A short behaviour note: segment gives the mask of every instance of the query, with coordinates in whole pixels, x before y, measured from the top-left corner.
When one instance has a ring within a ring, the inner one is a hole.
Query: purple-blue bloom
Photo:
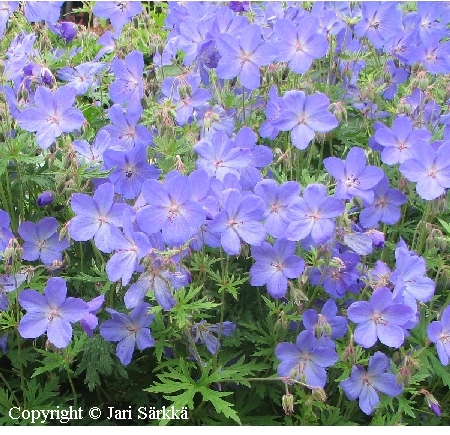
[[[17,8],[20,2],[16,1],[1,1],[0,4],[0,39],[2,38],[9,18],[14,12]]]
[[[25,242],[23,246],[23,259],[29,261],[34,261],[40,259],[46,266],[50,265],[55,261],[62,261],[62,251],[69,247],[69,243],[66,237],[61,239],[58,232],[58,221],[52,217],[45,217],[36,224],[32,222],[26,221],[21,223],[18,228],[18,233]]]
[[[131,21],[132,18],[142,12],[142,5],[140,1],[97,1],[92,9],[93,14],[99,17],[109,19],[115,30],[115,37],[120,36],[124,25]]]
[[[115,57],[111,63],[111,68],[116,78],[109,88],[109,92],[112,102],[120,104],[127,103],[134,107],[140,106],[140,101],[144,95],[142,77],[144,66],[143,54],[139,51],[135,50],[128,54],[123,61]]]
[[[141,106],[133,106],[129,105],[124,115],[123,109],[119,104],[115,104],[108,110],[108,116],[112,123],[112,124],[104,127],[101,131],[106,131],[109,135],[112,143],[109,149],[120,151],[130,151],[135,145],[147,147],[153,144],[153,137],[147,127],[138,124],[140,118],[143,110]]]
[[[10,223],[10,218],[7,212],[3,210],[0,209],[0,252],[4,252],[7,247],[9,243],[9,242],[14,236],[10,228],[9,229]]]
[[[47,23],[50,30],[65,40],[66,44],[70,43],[75,37],[77,33],[77,28],[76,24],[71,22],[62,21],[54,24]]]
[[[75,130],[79,130],[84,123],[85,119],[81,111],[72,107],[75,101],[76,90],[67,86],[61,87],[54,92],[43,86],[39,86],[36,90],[34,97],[35,106],[24,110],[17,116],[17,121],[20,127],[27,131],[36,132],[36,141],[41,148],[46,149],[63,133],[69,133]]]
[[[295,181],[288,181],[280,185],[276,181],[268,179],[264,179],[255,185],[254,192],[265,202],[266,208],[263,218],[265,219],[264,226],[268,234],[276,238],[284,236],[291,221],[291,205],[295,199],[299,196],[301,188],[300,184]]]
[[[251,157],[249,153],[236,147],[224,131],[218,131],[210,138],[205,138],[196,143],[194,150],[200,157],[196,163],[197,169],[203,169],[211,178],[215,177],[222,181],[225,175],[229,173],[234,174],[240,178],[240,170],[250,165]]]
[[[439,321],[434,321],[430,323],[427,329],[427,333],[428,337],[432,342],[436,344],[437,353],[442,364],[446,366],[449,364],[450,358],[450,306],[447,306],[444,310],[441,317]]]
[[[424,141],[428,142],[431,138],[431,135],[429,131],[425,129],[413,129],[413,125],[411,119],[405,116],[400,116],[394,120],[391,130],[385,126],[378,128],[375,133],[374,136],[376,142],[383,147],[381,154],[381,162],[391,165],[398,163],[402,163],[412,157],[411,151],[413,144],[419,141]]]
[[[304,189],[302,198],[297,198],[291,203],[290,212],[290,218],[292,222],[289,225],[286,232],[286,239],[296,241],[302,240],[310,235],[313,242],[321,244],[329,240],[333,235],[335,228],[335,218],[343,213],[345,208],[341,200],[327,196],[327,190],[325,186],[321,184],[310,184]]]
[[[139,210],[137,221],[141,229],[148,234],[152,234],[161,230],[165,241],[170,245],[182,245],[188,241],[206,221],[206,213],[202,206],[191,199],[192,195],[192,189],[191,184],[188,178],[178,173],[174,172],[171,176],[167,176],[164,185],[155,180],[147,180],[142,187],[142,194],[148,205]]]
[[[89,311],[80,321],[80,325],[85,332],[86,332],[89,337],[92,337],[94,329],[98,326],[98,319],[96,315],[99,311],[104,302],[105,298],[105,294],[101,294],[103,295],[98,296],[87,303]]]
[[[85,194],[77,193],[73,194],[71,200],[71,208],[77,215],[70,220],[68,229],[70,237],[77,241],[86,241],[94,237],[94,243],[101,252],[110,253],[114,249],[110,246],[111,238],[111,227],[122,227],[124,209],[133,209],[124,203],[114,203],[114,186],[110,183],[104,183],[97,188],[92,198]]]
[[[277,369],[278,376],[298,380],[312,387],[324,387],[326,383],[326,373],[325,368],[334,365],[338,360],[338,355],[335,350],[329,347],[322,347],[317,345],[317,341],[311,331],[305,330],[298,335],[295,345],[291,343],[285,342],[278,344],[275,349],[275,355],[281,361]]]
[[[296,243],[281,239],[277,239],[273,246],[266,242],[259,246],[253,246],[251,252],[255,262],[251,267],[249,272],[251,285],[256,286],[266,285],[268,293],[275,298],[281,298],[285,296],[288,285],[288,279],[295,279],[299,277],[305,268],[305,262],[299,257],[294,255],[296,248]]]
[[[416,182],[416,191],[422,199],[428,200],[432,200],[444,194],[447,188],[450,188],[450,142],[444,142],[435,152],[432,146],[425,142],[416,142],[411,150],[411,158],[405,161],[401,164],[399,169],[402,175],[410,181]]]
[[[353,146],[350,150],[345,161],[335,157],[327,157],[323,162],[326,169],[337,181],[335,193],[335,197],[339,199],[350,199],[355,196],[363,199],[370,203],[373,201],[374,196],[373,187],[383,178],[384,174],[383,169],[373,166],[366,166],[366,156],[364,150]]]
[[[221,244],[225,252],[230,255],[239,255],[241,248],[241,240],[253,246],[259,246],[265,241],[266,233],[261,221],[264,214],[265,206],[261,199],[253,195],[243,196],[242,193],[235,189],[228,189],[226,193],[223,204],[223,210],[218,213],[212,220],[208,222],[208,226],[212,233],[220,234]]]
[[[426,272],[426,264],[425,259],[410,251],[406,247],[398,246],[395,251],[396,267],[395,271],[391,274],[390,279],[394,286],[394,294],[395,298],[401,297],[404,303],[412,308],[416,313],[417,309],[417,301],[423,302],[427,302],[431,300],[434,294],[435,288],[435,284],[433,280],[425,276]]]
[[[387,287],[380,287],[374,291],[369,301],[359,301],[355,302],[348,308],[347,312],[349,320],[359,325],[355,328],[354,336],[356,343],[365,348],[373,347],[377,340],[389,347],[399,348],[403,343],[404,339],[404,331],[402,326],[414,319],[414,311],[408,306],[404,304],[394,302],[394,296]]]
[[[108,178],[114,186],[115,192],[121,194],[126,199],[133,199],[139,196],[143,182],[149,179],[157,179],[160,174],[160,170],[147,163],[147,155],[146,148],[142,145],[137,145],[129,151],[115,151],[110,149],[104,152],[103,156],[106,169],[115,168]]]
[[[273,46],[264,42],[261,37],[261,28],[255,24],[250,24],[241,31],[241,36],[239,40],[230,34],[224,33],[218,36],[215,42],[222,57],[217,65],[216,72],[219,78],[228,79],[239,77],[240,83],[246,88],[250,90],[257,89],[260,85],[260,66],[264,66],[269,64],[275,59],[277,52]]]
[[[218,334],[220,329],[220,324],[211,324],[206,322],[206,320],[202,320],[192,326],[190,331],[195,344],[205,344],[209,352],[214,355],[220,350],[221,344],[218,338],[213,334]],[[232,322],[228,321],[223,321],[221,331],[221,336],[227,337],[232,335],[236,329],[236,324]]]
[[[36,201],[37,205],[40,207],[44,207],[47,205],[51,204],[54,200],[54,196],[52,192],[47,190],[47,191],[42,192],[38,197]]]
[[[35,22],[41,21],[45,21],[51,24],[55,24],[59,20],[61,11],[61,7],[64,1],[47,1],[43,2],[25,2],[24,5],[25,16],[30,23]]]
[[[35,290],[31,289],[23,290],[19,295],[19,303],[27,312],[22,318],[19,325],[18,330],[20,334],[23,338],[37,338],[47,332],[48,339],[52,344],[58,348],[64,348],[68,346],[72,336],[72,328],[71,324],[81,320],[89,311],[87,303],[80,299],[71,297],[66,298],[67,292],[66,282],[63,278],[57,277],[53,277],[48,280],[43,295]]]
[[[340,385],[349,400],[355,400],[359,398],[359,407],[366,415],[370,415],[378,404],[380,400],[378,392],[394,397],[400,394],[403,389],[403,385],[397,383],[397,379],[395,375],[390,372],[390,360],[381,352],[376,352],[369,360],[367,372],[360,364],[353,366],[350,377],[342,381]]]
[[[362,19],[355,25],[354,30],[355,34],[360,37],[366,36],[375,48],[381,48],[383,45],[386,39],[396,34],[402,28],[401,21],[401,14],[397,7],[397,2],[377,2],[366,2],[362,3]]]
[[[335,346],[333,339],[342,338],[347,332],[347,321],[345,317],[339,316],[337,314],[338,309],[336,303],[331,298],[323,305],[320,315],[315,309],[308,309],[303,313],[302,320],[305,329],[310,330],[316,337],[318,346],[326,346],[334,348]]]
[[[311,15],[303,18],[295,25],[289,19],[281,19],[276,22],[273,28],[274,34],[278,40],[274,45],[278,52],[277,61],[288,62],[289,69],[298,74],[305,74],[310,68],[314,59],[318,59],[324,56],[328,49],[328,42],[325,36],[318,33],[319,21],[317,17]]]
[[[67,82],[66,86],[74,88],[76,91],[77,95],[83,95],[90,89],[95,88],[99,83],[99,74],[106,66],[106,64],[97,62],[87,62],[71,68],[72,67],[64,67],[58,70],[58,77],[59,79]]]
[[[20,285],[24,283],[27,278],[27,273],[18,273],[13,275],[0,275],[0,311],[4,311],[8,309],[9,302],[7,294],[17,289]]]
[[[363,209],[360,214],[360,223],[365,228],[371,228],[376,226],[380,222],[390,225],[394,224],[400,219],[401,213],[400,206],[406,202],[407,197],[398,190],[389,188],[389,180],[384,176],[373,189],[374,195],[374,201]]]
[[[123,233],[114,226],[110,226],[109,243],[109,247],[116,251],[114,255],[109,260],[106,265],[105,270],[110,281],[114,282],[121,279],[122,285],[127,285],[130,281],[133,274],[140,260],[147,255],[151,247],[147,235],[141,232],[134,231],[132,222],[129,211],[126,209],[123,214]]]
[[[290,137],[293,145],[300,150],[304,150],[314,138],[316,132],[325,133],[330,131],[339,125],[336,118],[328,109],[330,101],[326,95],[321,93],[312,94],[307,96],[303,91],[292,90],[287,92],[283,95],[284,106],[279,114],[278,118],[271,122],[272,126],[281,131],[290,131]]]
[[[152,338],[150,329],[147,327],[153,322],[154,316],[147,313],[151,305],[146,303],[141,303],[130,312],[130,314],[120,313],[112,309],[106,309],[111,315],[112,319],[104,321],[100,326],[100,334],[106,341],[117,342],[116,350],[116,354],[122,364],[127,365],[131,362],[135,347],[142,351],[147,348],[155,346],[155,340]]]

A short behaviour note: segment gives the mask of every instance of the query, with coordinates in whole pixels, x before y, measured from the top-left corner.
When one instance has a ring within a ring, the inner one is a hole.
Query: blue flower
[[[436,344],[437,353],[442,364],[446,366],[449,364],[450,358],[450,306],[447,306],[444,310],[441,317],[439,321],[434,321],[430,323],[427,329],[427,333],[428,337],[432,342]]]
[[[394,397],[399,395],[403,389],[403,385],[397,383],[397,379],[395,375],[387,372],[390,368],[390,363],[388,358],[381,352],[377,352],[370,358],[367,371],[362,366],[358,365],[353,366],[350,377],[342,381],[340,385],[349,400],[355,400],[359,398],[359,407],[365,414],[370,415],[378,404],[380,400],[378,392]]]
[[[270,64],[275,58],[277,54],[276,49],[269,44],[264,43],[261,37],[261,28],[255,24],[251,24],[242,30],[239,40],[230,34],[224,33],[218,36],[216,42],[219,52],[222,56],[217,66],[216,71],[218,77],[224,79],[231,79],[239,76],[240,83],[246,88],[250,90],[258,88],[260,84],[260,66],[264,66]]]
[[[259,246],[264,242],[266,235],[264,227],[260,222],[263,216],[265,208],[263,201],[254,195],[244,196],[237,189],[228,189],[226,193],[223,205],[223,210],[218,213],[212,220],[208,222],[208,226],[212,233],[220,234],[221,244],[225,252],[230,255],[239,255],[241,248],[241,240],[252,245]]]
[[[341,215],[344,211],[345,207],[341,200],[327,196],[327,190],[325,186],[321,184],[312,184],[307,186],[303,192],[303,198],[296,198],[291,204],[290,211],[290,215],[291,222],[288,227],[285,235],[288,240],[298,241],[304,239],[310,235],[313,243],[326,243],[332,236],[335,229],[335,218]]]
[[[29,261],[34,261],[39,259],[46,265],[50,265],[55,261],[62,261],[62,251],[69,247],[69,243],[66,237],[61,239],[58,233],[58,223],[56,219],[52,217],[45,217],[36,224],[28,221],[20,223],[18,230],[19,234],[25,242],[23,246],[23,259]]]
[[[85,119],[81,111],[72,107],[74,103],[76,94],[76,90],[67,86],[58,88],[55,93],[43,86],[39,86],[36,90],[34,99],[36,106],[23,110],[17,117],[17,121],[20,127],[27,131],[36,132],[36,141],[41,148],[46,149],[63,133],[69,133],[75,130],[79,130],[84,123]]]
[[[370,203],[373,201],[374,196],[373,187],[383,178],[384,174],[383,170],[374,166],[366,166],[366,156],[364,150],[353,146],[350,150],[345,161],[335,157],[327,157],[323,162],[326,169],[337,181],[335,193],[335,197],[339,199],[350,199],[355,196],[363,199]]]
[[[19,295],[19,303],[27,312],[22,318],[19,324],[18,331],[23,338],[37,338],[47,332],[47,336],[49,341],[58,348],[64,348],[68,346],[72,336],[72,328],[71,324],[80,320],[88,313],[88,305],[81,299],[70,297],[66,299],[67,289],[65,279],[58,277],[53,277],[48,280],[43,294],[33,289],[22,290]]]
[[[100,334],[106,341],[117,342],[116,350],[116,354],[120,361],[124,365],[128,365],[131,361],[134,352],[135,346],[141,351],[147,348],[155,346],[155,341],[152,337],[148,326],[153,322],[154,316],[147,313],[151,305],[146,303],[141,303],[130,312],[130,314],[120,313],[112,309],[106,309],[111,314],[112,319],[104,321],[100,326]]]
[[[398,348],[403,344],[404,338],[404,331],[402,326],[414,320],[414,311],[408,306],[401,303],[396,303],[392,294],[388,288],[384,287],[380,287],[374,291],[369,301],[360,301],[352,303],[347,311],[348,317],[351,321],[358,324],[355,330],[354,335],[356,343],[365,348],[371,347],[376,343],[377,339],[386,346]]]
[[[97,248],[103,252],[108,253],[112,251],[110,244],[111,240],[111,227],[122,227],[123,215],[125,209],[133,209],[124,203],[118,203],[114,204],[114,186],[110,183],[104,183],[97,188],[92,198],[85,194],[77,193],[73,194],[71,200],[71,208],[76,214],[69,223],[68,231],[70,236],[77,241],[86,241],[93,238]]]
[[[290,131],[290,137],[293,145],[300,150],[304,150],[314,138],[316,132],[325,133],[330,131],[338,126],[338,122],[334,115],[327,110],[330,104],[328,97],[324,94],[318,93],[307,96],[303,91],[292,90],[285,93],[283,97],[284,105],[277,119],[271,121],[272,126],[281,131]]]
[[[142,190],[142,194],[148,205],[140,209],[138,213],[137,221],[141,229],[148,234],[151,234],[162,230],[164,240],[170,245],[182,245],[188,241],[206,221],[206,213],[202,206],[191,199],[192,193],[192,189],[191,184],[188,178],[176,172],[167,175],[164,185],[155,180],[147,180],[143,185]]]
[[[285,296],[288,284],[288,279],[298,278],[304,270],[305,262],[299,257],[295,255],[296,243],[281,239],[277,239],[273,246],[266,242],[259,246],[252,246],[252,256],[255,262],[250,269],[250,284],[254,286],[259,286],[266,285],[268,293],[275,298],[281,298]]]
[[[323,347],[317,346],[317,342],[312,332],[308,330],[304,330],[298,335],[295,345],[291,343],[285,342],[278,344],[275,349],[275,355],[281,361],[277,369],[278,376],[298,380],[312,387],[324,387],[327,379],[325,368],[334,365],[338,360],[338,355],[335,350],[329,347]]]

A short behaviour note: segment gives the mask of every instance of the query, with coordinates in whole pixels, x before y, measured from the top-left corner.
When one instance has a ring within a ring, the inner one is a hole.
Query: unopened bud
[[[397,383],[399,384],[403,384],[407,385],[410,383],[411,379],[411,373],[410,369],[406,366],[402,366],[399,371],[397,375]]]
[[[315,387],[313,388],[312,389],[312,396],[317,400],[322,401],[320,402],[325,402],[327,398],[326,394],[323,388],[319,387]]]
[[[294,399],[292,394],[289,393],[282,396],[282,406],[284,411],[286,415],[290,415],[293,412],[294,408]]]
[[[356,363],[356,352],[354,347],[353,344],[351,344],[344,350],[342,358],[343,361],[348,361],[351,366],[355,365]]]
[[[50,191],[43,191],[38,197],[36,201],[36,202],[39,207],[44,207],[47,205],[51,204],[54,200],[54,196],[52,192]]]
[[[425,396],[425,400],[427,404],[430,408],[437,416],[441,416],[441,411],[439,403],[433,395],[429,392],[426,390],[422,389],[418,392]]]
[[[290,281],[288,281],[288,286],[289,284],[291,298],[294,304],[298,306],[302,305],[304,303],[302,302],[307,302],[308,300],[307,296],[303,293],[303,291],[296,287],[294,287],[293,283]]]

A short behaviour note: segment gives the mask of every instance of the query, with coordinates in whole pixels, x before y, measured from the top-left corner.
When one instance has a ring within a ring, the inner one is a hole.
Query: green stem
[[[74,401],[74,406],[76,409],[77,405],[77,395],[75,387],[73,381],[70,371],[71,370],[67,367],[66,366],[66,371],[73,395]]]
[[[426,226],[431,213],[432,207],[432,201],[428,201],[425,208],[422,220],[419,223],[420,231],[417,238],[416,242],[416,246],[415,250],[418,254],[422,253],[422,251],[425,245],[427,229]]]

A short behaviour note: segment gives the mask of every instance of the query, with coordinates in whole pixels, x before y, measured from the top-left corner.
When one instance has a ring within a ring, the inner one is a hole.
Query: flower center
[[[375,313],[372,315],[372,319],[377,325],[381,325],[385,326],[387,323],[382,317],[380,313]]]

